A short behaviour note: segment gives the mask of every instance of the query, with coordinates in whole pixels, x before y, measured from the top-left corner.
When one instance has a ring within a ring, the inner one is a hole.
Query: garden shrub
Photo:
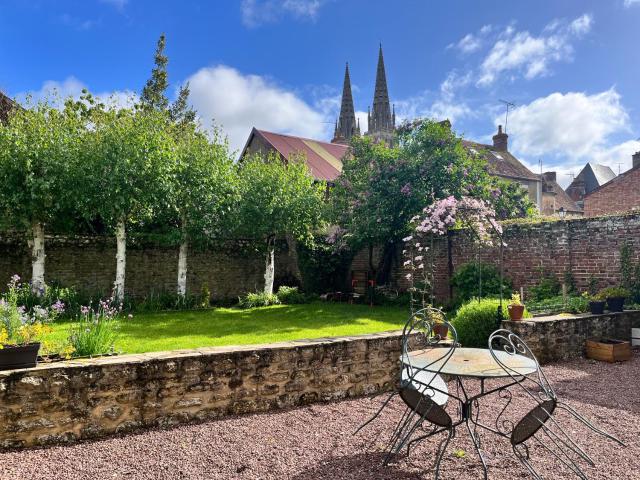
[[[328,238],[319,236],[315,238],[312,246],[308,246],[301,243],[297,244],[298,261],[302,279],[302,289],[307,293],[314,293],[319,294],[338,291],[345,291],[349,269],[354,253],[332,237]]]
[[[472,298],[477,298],[479,295],[479,281],[482,280],[482,297],[487,297],[498,296],[500,293],[500,276],[499,272],[493,265],[482,263],[470,262],[459,267],[455,272],[450,282],[454,288],[454,298],[453,302],[454,306],[458,306]],[[503,278],[503,291],[507,297],[512,288],[511,280]]]
[[[249,309],[247,308],[261,307],[273,305],[277,305],[281,303],[277,295],[273,293],[269,294],[262,292],[255,293],[248,293],[246,296],[239,299],[239,307],[242,308]]]
[[[472,299],[465,303],[459,308],[451,322],[457,332],[459,341],[463,347],[476,348],[487,348],[488,340],[491,333],[498,329],[498,310],[500,303],[499,299],[491,298],[485,298],[483,299]],[[507,318],[507,301],[503,301],[503,314]],[[524,317],[527,318],[531,316],[529,312],[525,309]]]
[[[565,301],[562,295],[538,301],[534,301],[526,302],[527,309],[531,312],[551,314],[562,313],[586,313],[589,309],[589,301],[587,297],[583,296],[568,296]]]
[[[537,285],[530,288],[531,299],[537,302],[554,297],[559,296],[562,288],[560,283],[554,275],[541,273],[541,278]]]
[[[208,302],[204,302],[201,295],[180,295],[176,292],[152,292],[140,299],[136,301],[127,310],[142,312],[153,312],[171,310],[181,310],[201,308],[208,308]]]
[[[77,357],[101,355],[113,352],[118,328],[118,318],[120,314],[120,309],[116,307],[109,301],[100,301],[96,309],[85,305],[81,309],[81,314],[77,323],[72,326],[68,340],[73,351],[72,356]]]
[[[287,304],[299,304],[308,303],[308,299],[307,296],[299,291],[298,287],[291,287],[282,285],[279,289],[277,293],[277,297],[280,303]]]

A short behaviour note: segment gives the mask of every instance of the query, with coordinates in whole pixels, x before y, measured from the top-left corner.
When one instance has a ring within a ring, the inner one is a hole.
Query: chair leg
[[[436,460],[434,465],[435,475],[435,480],[439,480],[439,470],[441,462],[448,445],[450,441],[455,435],[455,430],[451,427],[448,431],[447,437],[439,444]]]
[[[544,442],[538,439],[536,435],[533,436],[534,440],[543,448],[571,470],[580,478],[583,480],[588,480],[586,475],[580,468],[567,452],[563,450],[561,446],[549,435],[547,431],[543,427],[543,430],[547,435],[549,439],[558,449],[564,458],[554,451]]]
[[[558,402],[557,406],[562,409],[570,413],[574,418],[582,423],[590,429],[596,433],[617,443],[622,446],[627,447],[622,441],[610,434],[601,429],[595,425],[590,421],[581,415],[570,406],[563,402]]]
[[[534,478],[536,480],[544,480],[537,472],[533,467],[529,460],[529,451],[527,446],[523,444],[513,445],[512,447],[514,454],[518,459]],[[520,452],[518,448],[523,448],[525,452]]]
[[[352,435],[356,435],[357,434],[364,428],[377,418],[390,401],[397,393],[398,392],[392,392],[379,409],[373,416],[358,428]]]
[[[488,479],[488,468],[480,448],[480,443],[476,432],[473,430],[471,428],[468,421],[466,421],[465,424],[469,433],[470,437],[475,448],[481,461],[483,469],[483,474],[484,472],[483,478],[486,480]]]

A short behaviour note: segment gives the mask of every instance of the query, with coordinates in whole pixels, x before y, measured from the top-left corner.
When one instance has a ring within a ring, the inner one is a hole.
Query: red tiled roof
[[[244,150],[246,151],[252,139],[253,135],[259,135],[270,145],[286,159],[296,154],[305,156],[307,164],[313,177],[318,180],[333,181],[339,176],[342,170],[342,159],[348,151],[348,146],[309,139],[301,137],[273,133],[262,130],[254,129]]]

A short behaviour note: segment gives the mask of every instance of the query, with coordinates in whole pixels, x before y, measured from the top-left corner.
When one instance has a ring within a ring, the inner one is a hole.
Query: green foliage
[[[119,311],[108,302],[101,302],[95,309],[88,307],[84,307],[78,322],[72,325],[69,335],[68,341],[72,348],[74,357],[78,357],[102,355],[114,352],[114,347],[117,336]]]
[[[199,304],[200,308],[209,308],[211,304],[211,294],[208,283],[206,283],[206,282],[202,284],[200,296],[200,300]]]
[[[551,274],[547,274],[541,270],[540,273],[540,281],[534,286],[530,288],[531,299],[535,302],[537,302],[560,295],[561,291],[561,284],[555,276]]]
[[[17,297],[18,304],[24,306],[27,310],[31,310],[36,306],[47,309],[61,301],[64,305],[64,311],[58,316],[61,318],[70,318],[80,314],[80,306],[86,302],[87,298],[77,291],[75,287],[64,287],[56,283],[46,284],[42,295],[34,293],[28,283],[22,283],[17,290],[18,299]]]
[[[630,291],[630,297],[633,301],[640,302],[640,260],[634,263],[633,258],[633,251],[632,246],[629,242],[625,242],[620,250],[620,261],[621,285]]]
[[[481,196],[492,205],[496,213],[496,218],[502,220],[520,218],[530,218],[535,216],[538,212],[536,205],[530,200],[528,191],[517,182],[505,180],[498,177],[489,177],[488,193],[484,192]]]
[[[281,302],[276,294],[271,293],[271,294],[263,292],[257,292],[255,293],[248,293],[243,297],[239,299],[239,307],[245,309],[259,307],[264,307],[274,305],[279,305]]]
[[[168,59],[164,52],[166,42],[164,34],[161,34],[158,40],[154,57],[154,68],[152,69],[151,76],[147,81],[141,93],[140,100],[142,106],[152,109],[161,110],[166,110],[169,104],[169,100],[166,96],[166,91],[169,85],[167,70]]]
[[[603,289],[598,292],[598,298],[605,300],[608,298],[630,298],[630,294],[629,290],[623,287],[609,287]]]
[[[500,273],[492,264],[470,262],[459,267],[454,273],[451,279],[451,283],[454,288],[454,305],[460,305],[475,297],[479,297],[479,284],[481,279],[482,285],[482,297],[500,296]],[[507,278],[503,278],[503,295],[506,297],[512,289],[511,281]]]
[[[589,298],[584,296],[576,296],[578,295],[569,296],[565,299],[562,295],[553,297],[538,301],[531,301],[527,302],[527,309],[531,312],[539,314],[542,313],[546,314],[569,313],[577,314],[587,312],[589,309]]]
[[[488,341],[490,334],[498,328],[498,310],[500,303],[498,299],[486,299],[471,299],[459,308],[451,322],[455,328],[458,335],[458,340],[463,347],[476,348],[487,348]],[[532,315],[525,309],[524,318],[528,318]],[[506,314],[506,301],[503,304],[503,314]]]
[[[301,304],[308,303],[308,298],[306,295],[299,291],[298,287],[289,287],[284,285],[279,287],[277,294],[277,297],[280,303],[285,304]]]
[[[353,251],[346,247],[338,231],[329,235],[323,234],[317,234],[311,244],[297,244],[298,264],[301,273],[303,290],[308,293],[320,294],[345,290],[347,278],[353,255]]]
[[[202,306],[203,304],[201,296],[193,295],[180,295],[174,292],[168,292],[152,292],[145,296],[140,300],[135,301],[134,305],[132,305],[131,310],[137,312],[151,312],[175,310],[187,310],[199,308],[208,308]]]

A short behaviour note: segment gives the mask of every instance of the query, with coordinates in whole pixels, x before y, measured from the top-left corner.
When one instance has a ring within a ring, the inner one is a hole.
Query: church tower
[[[356,123],[355,111],[351,87],[349,67],[347,62],[345,72],[341,105],[340,115],[335,127],[334,136],[331,143],[345,144],[349,144],[352,137],[360,135],[359,122]]]
[[[388,145],[392,145],[395,125],[395,107],[392,113],[389,99],[386,76],[382,48],[380,44],[376,76],[376,80],[373,104],[373,109],[368,114],[368,131],[366,134],[373,137],[376,142],[383,141]]]

